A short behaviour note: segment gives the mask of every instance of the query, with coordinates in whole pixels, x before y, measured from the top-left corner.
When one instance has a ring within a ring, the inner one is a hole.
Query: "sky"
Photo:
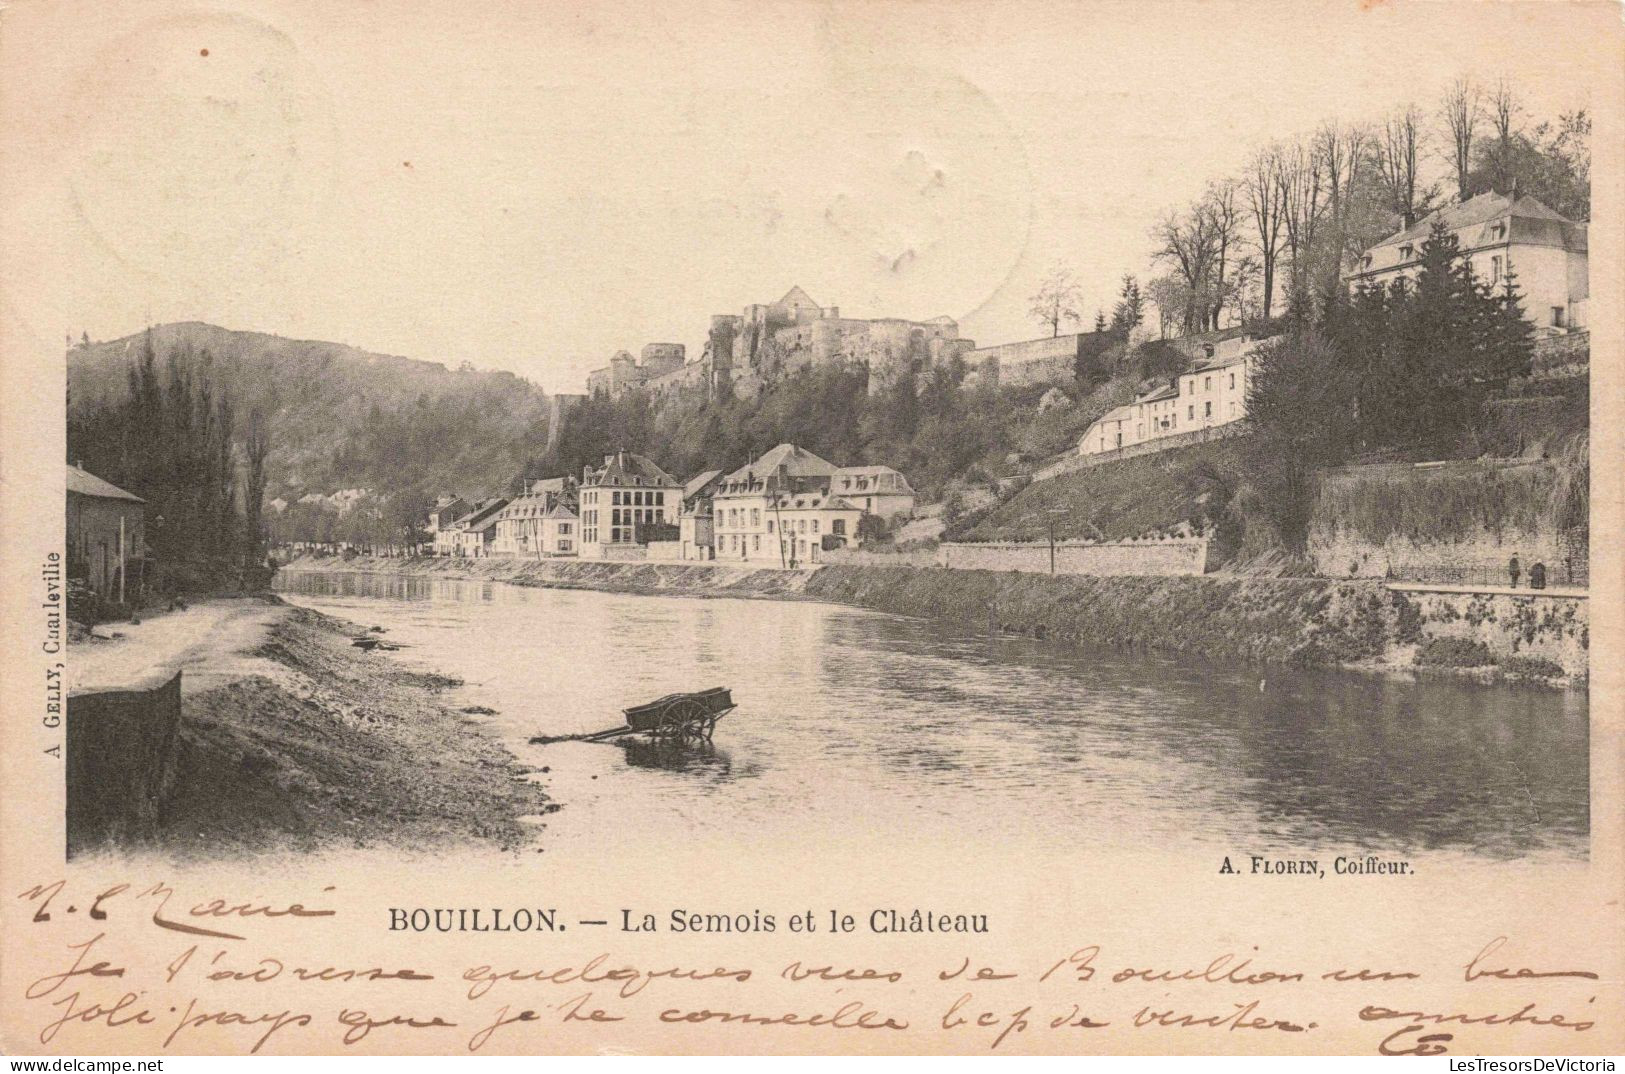
[[[1536,120],[1588,103],[1587,65],[1608,56],[1607,11],[1558,4],[1166,3],[446,3],[250,0],[182,5],[17,1],[0,14],[2,143],[7,151],[3,309],[10,331],[58,348],[65,333],[112,339],[156,322],[196,320],[522,374],[550,391],[582,391],[587,371],[650,341],[682,342],[697,359],[712,315],[775,300],[795,284],[847,316],[950,317],[984,346],[1045,334],[1028,316],[1029,296],[1057,262],[1076,273],[1087,309],[1110,308],[1123,272],[1152,276],[1150,228],[1165,211],[1190,203],[1209,179],[1238,171],[1255,147],[1331,119],[1371,119],[1408,100],[1431,110],[1453,77],[1512,78]]]

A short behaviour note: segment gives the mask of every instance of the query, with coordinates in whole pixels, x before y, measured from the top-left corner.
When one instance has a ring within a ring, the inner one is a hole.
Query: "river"
[[[488,723],[524,764],[538,768],[562,810],[547,817],[540,842],[548,854],[571,859],[650,853],[686,839],[717,841],[747,855],[754,844],[797,845],[811,858],[838,846],[1075,844],[1124,853],[1319,856],[1366,853],[1411,860],[1585,859],[1588,839],[1588,705],[1585,693],[1348,673],[1208,666],[1198,661],[970,634],[925,622],[817,602],[624,595],[406,576],[301,572],[280,575],[277,587],[290,602],[386,629],[403,663],[465,679],[448,701],[497,710]],[[711,748],[675,750],[639,742],[530,744],[532,736],[588,732],[619,724],[621,708],[665,694],[717,685],[731,686],[739,708],[720,722]]]

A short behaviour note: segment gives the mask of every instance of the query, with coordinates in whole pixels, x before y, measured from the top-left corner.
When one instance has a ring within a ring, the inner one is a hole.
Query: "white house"
[[[1493,286],[1501,283],[1509,271],[1514,272],[1525,314],[1538,327],[1557,332],[1586,327],[1589,290],[1587,223],[1568,220],[1531,196],[1514,197],[1491,192],[1433,212],[1368,249],[1344,277],[1352,291],[1368,285],[1387,286],[1399,278],[1413,279],[1418,274],[1421,252],[1438,220],[1455,236],[1475,275]]]
[[[1248,345],[1227,348],[1223,353],[1215,348],[1216,356],[1202,359],[1180,375],[1159,382],[1139,394],[1133,403],[1115,408],[1090,425],[1078,442],[1079,455],[1100,454],[1163,438],[1215,428],[1246,418],[1247,393],[1259,340],[1250,340]]]
[[[793,444],[781,444],[746,466],[727,475],[716,485],[712,507],[717,560],[794,567],[820,562],[825,551],[858,544],[858,525],[865,511],[850,500],[831,491],[838,467]]]
[[[618,550],[629,551],[638,544],[639,531],[652,525],[676,527],[682,492],[680,483],[645,456],[620,451],[606,457],[602,467],[585,466],[580,487],[580,530],[579,553],[583,558],[604,558]]]
[[[832,476],[830,488],[833,493],[848,500],[866,513],[875,515],[889,522],[899,517],[905,518],[912,514],[915,504],[915,493],[902,474],[889,466],[838,467]]]

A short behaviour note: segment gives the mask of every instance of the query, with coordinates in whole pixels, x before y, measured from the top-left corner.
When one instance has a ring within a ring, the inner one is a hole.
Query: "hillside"
[[[387,493],[410,488],[480,493],[505,487],[519,472],[525,459],[546,448],[548,400],[539,388],[508,372],[448,368],[440,363],[372,353],[338,343],[296,340],[196,322],[157,325],[150,329],[160,369],[173,357],[207,371],[216,391],[224,390],[234,402],[240,428],[256,408],[269,417],[271,444],[268,496],[368,487]],[[74,413],[84,415],[127,392],[128,369],[141,356],[144,332],[118,339],[73,347],[67,354],[68,379]]]
[[[1190,446],[1086,469],[1029,485],[1006,501],[957,520],[948,530],[950,539],[975,541],[1004,540],[1030,541],[1047,539],[1053,518],[1058,539],[1125,539],[1170,532],[1187,525],[1201,530],[1228,519],[1228,507],[1243,479],[1243,441],[1228,440]]]

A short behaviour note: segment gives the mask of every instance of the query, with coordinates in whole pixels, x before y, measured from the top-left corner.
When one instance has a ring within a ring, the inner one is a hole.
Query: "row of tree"
[[[1504,80],[1489,88],[1464,77],[1449,84],[1431,110],[1409,102],[1370,122],[1327,121],[1308,133],[1257,148],[1239,174],[1213,179],[1189,205],[1165,214],[1152,229],[1152,257],[1168,270],[1143,287],[1130,276],[1109,319],[1104,307],[1095,314],[1094,330],[1129,333],[1147,318],[1146,301],[1155,306],[1161,336],[1187,335],[1287,313],[1313,320],[1341,287],[1341,272],[1363,249],[1447,203],[1490,191],[1533,196],[1570,220],[1590,219],[1590,118],[1584,109],[1532,123],[1514,85]],[[1053,333],[1084,323],[1082,291],[1070,270],[1057,264],[1031,298],[1030,315]]]
[[[1341,287],[1341,272],[1353,257],[1399,227],[1407,226],[1452,199],[1459,201],[1487,192],[1533,196],[1569,219],[1589,220],[1589,118],[1584,109],[1532,124],[1514,86],[1505,80],[1488,89],[1465,77],[1452,82],[1431,112],[1406,103],[1378,121],[1354,123],[1328,120],[1311,133],[1258,148],[1240,175],[1214,179],[1189,207],[1167,214],[1153,229],[1154,257],[1172,270],[1149,285],[1165,330],[1189,334],[1286,310],[1313,317]]]
[[[181,590],[257,583],[266,553],[260,512],[267,480],[265,461],[271,447],[267,422],[257,411],[250,414],[245,428],[238,429],[233,401],[213,385],[211,355],[170,352],[161,367],[149,332],[139,356],[129,369],[127,394],[89,412],[76,412],[69,399],[67,433],[68,460],[145,499],[145,535],[156,561],[156,575],[148,580],[162,588]]]

